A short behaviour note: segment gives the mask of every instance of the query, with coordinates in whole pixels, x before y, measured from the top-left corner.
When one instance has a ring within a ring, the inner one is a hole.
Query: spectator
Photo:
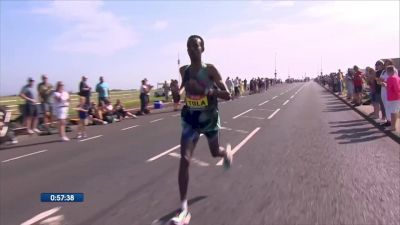
[[[234,88],[233,81],[229,78],[231,77],[227,77],[226,82],[225,80],[226,87],[227,85],[228,90],[233,97],[234,90]]]
[[[91,102],[90,106],[88,110],[88,118],[90,123],[92,124],[103,125],[108,124],[107,122],[103,120],[102,114],[100,109],[98,107],[95,102]]]
[[[113,107],[111,103],[112,102],[108,102],[104,103],[102,101],[101,107],[103,120],[109,123],[119,122],[118,118],[117,120],[117,115],[116,115]]]
[[[165,102],[168,102],[169,100],[170,84],[169,86],[166,80],[163,85],[163,89],[165,98]]]
[[[90,103],[91,92],[91,88],[87,83],[87,79],[89,79],[85,76],[82,76],[82,79],[79,85],[79,96],[85,97],[86,103],[89,107]]]
[[[42,75],[42,82],[38,84],[37,90],[38,90],[39,95],[39,99],[41,108],[41,112],[43,116],[43,122],[48,131],[50,127],[46,124],[52,125],[53,110],[53,106],[52,97],[51,97],[53,93],[54,92],[53,87],[49,82],[48,84],[48,79],[47,75]]]
[[[378,119],[379,117],[379,103],[376,92],[376,84],[375,80],[376,78],[376,74],[375,70],[370,67],[367,67],[365,71],[366,71],[367,84],[369,85],[370,89],[370,99],[374,110],[372,114],[371,114],[374,119]]]
[[[170,86],[171,84],[171,88],[174,107],[174,111],[177,111],[178,109],[179,104],[180,100],[180,96],[179,89],[178,81],[176,80],[172,80]]]
[[[11,110],[9,110],[4,106],[0,106],[0,144],[7,142],[8,142],[11,144],[16,144],[19,142],[18,141],[14,134],[13,129],[14,128],[12,124],[10,123],[11,117]]]
[[[120,100],[121,99],[117,99],[116,104],[114,106],[114,112],[117,117],[117,119],[121,120],[125,118],[137,118],[137,117],[125,109],[123,105]]]
[[[383,83],[383,86],[385,86],[387,90],[387,99],[388,101],[387,114],[391,116],[391,130],[397,132],[397,121],[399,117],[400,111],[400,79],[396,70],[393,65],[389,65],[386,69],[386,72],[388,76],[386,83]]]
[[[358,66],[355,65],[353,68],[354,70],[354,80],[353,78],[354,86],[354,90],[355,94],[354,95],[354,99],[355,103],[354,106],[360,106],[362,102],[362,94],[361,96],[363,89],[363,76],[361,72],[358,67]]]
[[[383,101],[381,95],[381,85],[380,78],[384,70],[384,63],[382,60],[378,60],[375,64],[376,76],[375,80],[376,88],[376,93],[377,99],[379,103],[379,108],[381,112],[381,119],[384,124],[387,120],[386,113]]]
[[[24,122],[26,127],[29,134],[33,134],[35,132],[40,133],[40,130],[37,129],[38,115],[37,102],[35,94],[33,87],[35,81],[31,78],[28,79],[28,84],[23,87],[21,91],[19,96],[25,100],[23,111]]]
[[[244,84],[244,90],[247,91],[247,79],[245,78],[243,82]]]
[[[239,79],[237,76],[236,78],[233,83],[234,83],[234,87],[235,97],[238,98],[240,94],[240,89],[239,91],[240,86]]]
[[[84,96],[80,96],[80,101],[78,107],[77,105],[77,110],[79,117],[78,129],[77,136],[76,138],[78,139],[87,137],[86,130],[86,128],[85,128],[88,116],[89,104],[88,106],[87,101],[85,97]]]
[[[64,85],[60,80],[58,83],[57,81],[56,89],[54,93],[54,104],[57,120],[58,118],[59,124],[59,131],[61,139],[61,141],[67,141],[71,140],[66,136],[66,120],[68,116],[69,105],[70,101],[70,97],[67,91],[64,90]]]
[[[346,87],[347,95],[347,99],[353,101],[354,87],[353,76],[353,72],[354,74],[353,70],[349,68],[345,78],[346,80]]]
[[[388,120],[384,123],[382,123],[379,125],[387,127],[391,126],[391,118],[390,111],[388,108],[387,89],[385,85],[386,81],[387,83],[388,75],[385,69],[389,66],[394,64],[393,63],[391,60],[385,60],[384,63],[384,69],[380,77],[381,87],[381,99],[382,99],[385,110],[386,120]]]
[[[338,75],[339,85],[339,94],[342,95],[343,95],[344,83],[344,76],[341,70],[339,68],[338,72],[337,77]]]
[[[96,91],[98,94],[98,101],[100,106],[100,102],[104,102],[105,103],[109,102],[110,93],[109,86],[105,81],[104,83],[104,79],[102,76],[99,78],[100,82],[96,85]]]
[[[143,81],[142,79],[142,84],[140,88],[140,97],[141,105],[140,110],[138,113],[138,115],[143,115],[144,113],[147,114],[151,112],[147,109],[149,101],[149,96],[150,92],[153,87],[152,85],[147,84],[147,80],[146,77]]]

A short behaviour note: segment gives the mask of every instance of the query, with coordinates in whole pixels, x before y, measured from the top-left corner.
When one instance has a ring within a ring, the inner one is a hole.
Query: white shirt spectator
[[[68,92],[64,91],[62,92],[54,92],[54,104],[55,108],[62,107],[68,107],[69,105],[69,97],[70,99]]]

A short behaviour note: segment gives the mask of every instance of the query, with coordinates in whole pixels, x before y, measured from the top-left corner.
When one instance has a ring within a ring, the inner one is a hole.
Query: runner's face
[[[187,45],[187,50],[190,58],[193,59],[200,59],[202,54],[203,50],[201,43],[202,42],[201,39],[197,38],[193,38],[191,39],[190,39]]]

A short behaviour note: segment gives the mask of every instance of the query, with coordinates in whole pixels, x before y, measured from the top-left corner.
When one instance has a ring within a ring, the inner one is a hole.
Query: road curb
[[[320,86],[327,90],[329,92],[344,103],[351,108],[361,116],[377,128],[399,144],[400,144],[400,136],[397,135],[393,132],[389,130],[386,130],[381,126],[373,119],[369,117],[362,111],[358,109],[341,97],[337,94],[332,91],[328,88],[320,84]]]

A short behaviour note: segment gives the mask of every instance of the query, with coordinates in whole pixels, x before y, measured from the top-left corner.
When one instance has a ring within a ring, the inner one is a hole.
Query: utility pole
[[[178,66],[178,81],[180,84],[181,80],[181,76],[179,72],[180,66],[180,62],[179,51],[178,53],[178,58],[177,62]]]
[[[321,57],[321,61],[320,66],[321,70],[320,68],[321,73],[321,77],[323,75],[322,66],[322,55]]]
[[[277,79],[276,63],[276,58],[277,54],[275,51],[275,70],[274,74],[275,78],[275,83]]]

